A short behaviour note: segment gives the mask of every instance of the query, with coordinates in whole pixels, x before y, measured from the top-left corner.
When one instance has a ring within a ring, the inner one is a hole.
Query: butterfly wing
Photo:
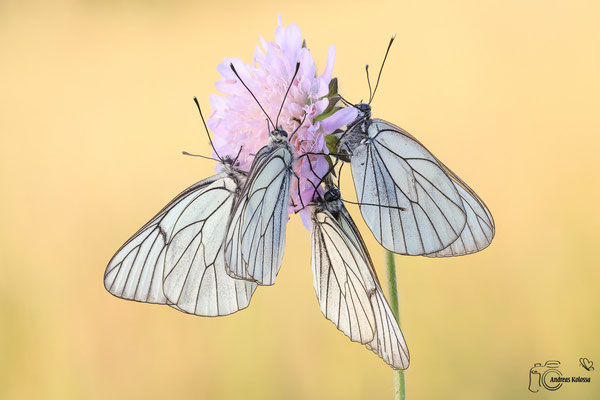
[[[327,212],[320,211],[313,215],[312,245],[312,266],[315,290],[324,316],[335,324],[338,329],[348,336],[351,340],[364,344],[370,343],[373,339],[376,328],[375,316],[371,303],[371,297],[376,290],[376,285],[372,278],[364,277],[361,269],[364,258],[354,245],[346,242],[347,238],[341,231],[334,218]]]
[[[225,246],[226,269],[230,276],[254,281],[261,285],[272,285],[281,266],[285,241],[285,229],[288,218],[288,208],[293,156],[289,147],[272,145],[264,148],[256,156],[250,171],[248,180],[236,205],[228,227]]]
[[[412,255],[420,255],[432,253],[446,248],[459,237],[465,226],[467,217],[464,205],[456,187],[441,164],[424,146],[402,129],[380,119],[373,119],[368,129],[368,140],[352,151],[351,166],[354,183],[363,218],[379,242],[387,249],[396,253]]]
[[[452,171],[440,162],[440,163],[453,182],[462,200],[466,212],[467,218],[466,225],[458,239],[454,241],[451,245],[440,251],[426,255],[430,257],[444,257],[465,255],[477,252],[486,248],[491,242],[495,234],[495,224],[492,216],[488,208],[478,195],[463,181]]]
[[[205,316],[221,316],[230,314],[247,307],[257,286],[255,283],[231,278],[225,271],[224,242],[226,227],[225,221],[230,217],[238,188],[236,181],[229,177],[223,177],[194,194],[194,198],[179,211],[171,229],[172,234],[166,249],[163,287],[164,293],[169,302],[178,309],[187,313]]]
[[[406,369],[409,364],[409,354],[401,331],[389,305],[384,296],[366,248],[356,227],[344,207],[340,204],[340,211],[337,219],[328,211],[322,207],[314,207],[312,217],[312,255],[311,262],[315,289],[323,314],[353,341],[364,344],[378,355],[394,369]]]
[[[167,298],[163,289],[164,268],[167,254],[174,255],[175,244],[169,249],[170,241],[175,238],[177,244],[182,245],[181,217],[185,216],[187,221],[192,223],[203,218],[202,214],[193,215],[193,210],[198,211],[213,208],[218,211],[224,209],[223,204],[211,204],[210,200],[215,191],[226,193],[229,197],[234,196],[235,181],[225,173],[221,173],[191,186],[176,197],[119,249],[108,264],[104,278],[105,287],[111,294],[124,299],[159,304],[169,304],[176,303]],[[203,302],[214,303],[218,297],[230,298],[236,294],[221,285],[216,291],[202,291]],[[205,260],[197,259],[193,264],[197,269]],[[184,302],[179,306],[174,307],[186,311],[180,307],[188,303]],[[212,315],[199,312],[198,315]],[[219,266],[216,262],[213,269]],[[223,275],[224,271],[216,273]],[[232,279],[226,275],[226,279]]]
[[[170,233],[169,225],[173,218],[167,218],[168,214],[185,206],[191,199],[190,195],[213,182],[218,177],[212,177],[195,184],[185,190],[174,199],[125,243],[114,255],[107,266],[104,277],[105,288],[112,294],[123,299],[160,304],[166,304],[167,300],[162,289],[162,276],[166,246]]]

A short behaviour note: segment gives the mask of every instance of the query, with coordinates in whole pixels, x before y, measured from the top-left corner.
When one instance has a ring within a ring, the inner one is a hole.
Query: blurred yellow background
[[[0,399],[333,399],[393,398],[393,371],[374,354],[344,337],[320,312],[312,285],[309,235],[297,217],[290,220],[284,264],[275,287],[259,289],[248,310],[226,318],[196,318],[168,308],[118,300],[103,289],[102,276],[112,253],[133,233],[183,188],[213,173],[214,163],[180,155],[182,150],[209,155],[209,147],[192,99],[195,94],[208,113],[208,95],[215,93],[216,65],[227,56],[239,56],[249,63],[260,34],[271,41],[280,11],[285,24],[298,23],[322,71],[330,42],[338,47],[334,75],[339,76],[342,94],[355,101],[368,96],[363,64],[378,67],[391,33],[398,33],[374,105],[374,116],[390,120],[414,134],[479,193],[495,216],[497,235],[490,248],[476,255],[451,259],[397,257],[402,325],[412,358],[406,378],[408,399],[578,398],[600,398],[600,274],[597,254],[600,238],[598,151],[600,140],[600,34],[598,1],[468,1],[392,2],[302,1],[222,2],[99,1],[0,1],[0,164],[2,221],[0,225]],[[558,359],[566,376],[587,374],[577,363],[581,356],[597,362],[591,383],[565,385],[555,393],[527,391],[529,370],[535,362]],[[383,278],[385,273],[383,251],[370,234],[355,208],[351,208]],[[341,189],[354,194],[348,169]]]

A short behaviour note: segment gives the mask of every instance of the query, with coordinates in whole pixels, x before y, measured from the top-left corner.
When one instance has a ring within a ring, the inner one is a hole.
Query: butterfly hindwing
[[[495,224],[492,216],[489,210],[485,204],[473,190],[448,168],[439,162],[453,182],[462,200],[467,216],[466,226],[461,233],[460,237],[449,246],[437,252],[426,254],[430,257],[444,257],[465,255],[477,252],[486,248],[491,242],[495,234]]]

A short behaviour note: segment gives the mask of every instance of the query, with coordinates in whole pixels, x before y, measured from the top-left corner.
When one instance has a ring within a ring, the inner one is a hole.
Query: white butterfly
[[[314,286],[323,314],[353,341],[364,344],[395,369],[407,369],[409,364],[409,353],[401,331],[391,309],[384,296],[369,254],[358,230],[341,201],[339,190],[329,186],[323,197],[312,210],[312,256],[311,263],[314,281]]]
[[[248,86],[243,82],[232,63],[230,67],[238,79],[253,97],[274,128],[269,135],[269,143],[258,152],[252,163],[247,181],[235,206],[234,211],[229,221],[225,243],[225,256],[227,273],[232,277],[253,281],[261,285],[273,285],[282,263],[287,223],[291,177],[294,173],[293,164],[295,157],[290,141],[302,124],[302,120],[288,140],[288,134],[278,126],[279,114],[274,124]],[[300,67],[299,61],[281,104],[279,115]]]
[[[371,103],[379,82],[379,78],[368,104],[361,103],[354,106],[359,114],[342,135],[339,142],[339,151],[350,154],[351,169],[360,209],[364,219],[378,241],[387,249],[395,253],[436,257],[464,255],[482,250],[490,244],[494,236],[495,226],[491,214],[481,199],[463,181],[432,154],[415,138],[404,130],[384,120],[371,118]]]
[[[293,161],[294,157],[287,133],[279,128],[270,133],[270,143],[261,149],[253,161],[247,181],[237,202],[228,226],[225,244],[225,255],[227,271],[232,277],[254,281],[261,285],[273,285],[282,263],[285,239]]]
[[[235,202],[246,180],[246,173],[235,167],[235,161],[225,157],[221,162],[221,172],[191,186],[176,197],[119,249],[108,264],[104,277],[105,288],[113,295],[125,299],[158,304],[167,304],[183,312],[204,316],[219,316],[231,314],[247,307],[257,286],[255,283],[231,278],[225,271],[224,242],[226,231],[225,221],[229,219]]]

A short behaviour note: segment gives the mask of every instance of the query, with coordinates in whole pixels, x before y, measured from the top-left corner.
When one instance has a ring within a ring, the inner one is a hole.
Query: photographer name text
[[[574,376],[572,377],[551,377],[550,381],[553,382],[564,382],[568,383],[573,382],[583,382],[587,383],[591,382],[591,378],[589,377]]]

